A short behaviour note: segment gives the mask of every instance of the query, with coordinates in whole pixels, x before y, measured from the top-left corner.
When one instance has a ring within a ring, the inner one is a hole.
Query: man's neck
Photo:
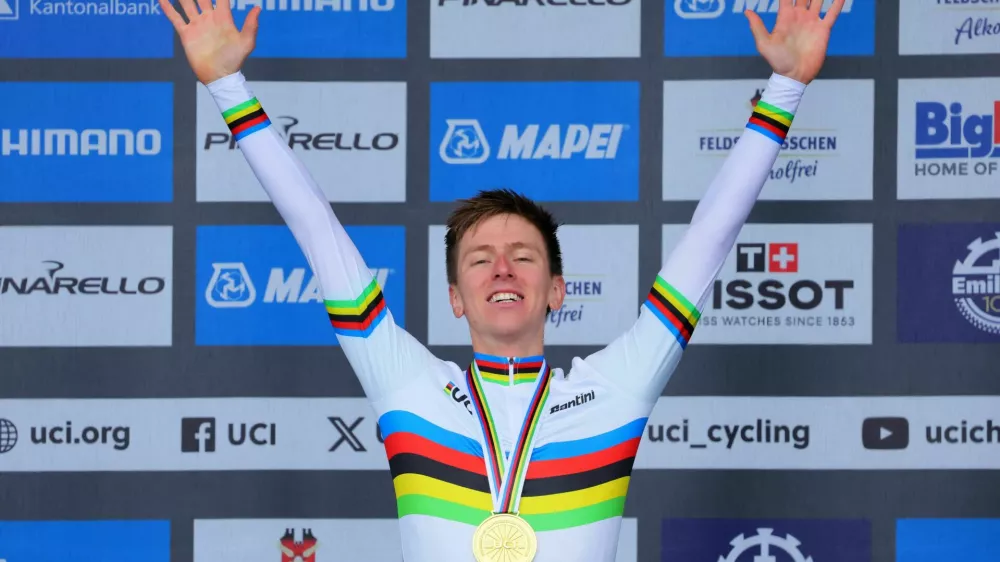
[[[474,353],[503,357],[514,357],[518,358],[542,356],[544,352],[544,346],[542,337],[536,336],[525,338],[508,340],[479,335],[472,333],[472,344]]]

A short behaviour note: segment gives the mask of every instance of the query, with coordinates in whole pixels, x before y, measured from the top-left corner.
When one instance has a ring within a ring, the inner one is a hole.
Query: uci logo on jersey
[[[543,83],[432,83],[431,136],[431,200],[445,201],[466,197],[499,184],[511,186],[537,200],[636,200],[638,195],[639,115],[639,89],[637,83],[625,82],[547,82]]]

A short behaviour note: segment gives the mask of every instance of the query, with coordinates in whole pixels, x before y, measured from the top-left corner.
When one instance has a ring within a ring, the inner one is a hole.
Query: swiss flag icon
[[[798,272],[798,243],[770,243],[768,246],[768,272],[793,273]]]

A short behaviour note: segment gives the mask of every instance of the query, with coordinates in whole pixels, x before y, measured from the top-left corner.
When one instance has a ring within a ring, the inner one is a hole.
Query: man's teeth
[[[497,293],[490,298],[490,302],[513,302],[520,301],[521,297],[513,293]]]

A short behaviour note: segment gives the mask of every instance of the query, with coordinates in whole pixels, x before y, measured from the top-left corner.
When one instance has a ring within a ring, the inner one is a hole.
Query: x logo
[[[362,452],[366,450],[360,440],[354,433],[354,431],[364,419],[364,417],[357,418],[353,423],[349,425],[340,417],[327,417],[340,434],[340,437],[329,450],[331,452],[335,451],[342,444],[346,442],[355,452]]]

